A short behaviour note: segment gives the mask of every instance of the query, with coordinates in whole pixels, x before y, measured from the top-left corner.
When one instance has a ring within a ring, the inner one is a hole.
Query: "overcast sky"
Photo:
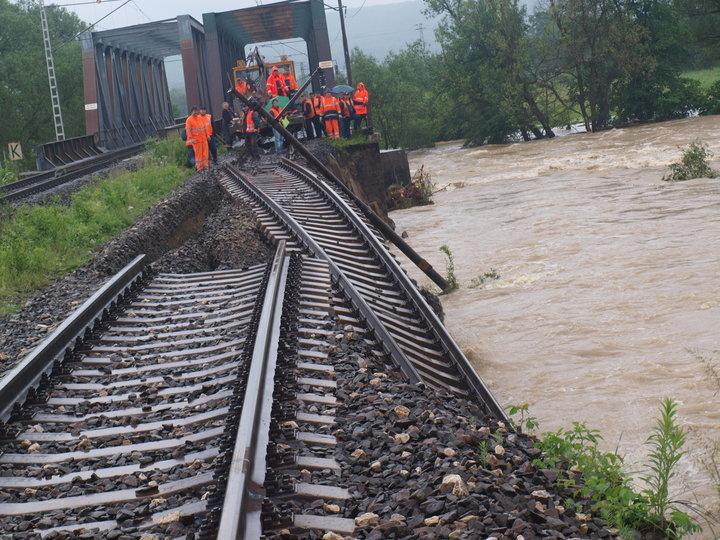
[[[196,0],[129,0],[104,0],[96,2],[85,0],[46,0],[46,5],[53,5],[64,6],[75,13],[83,20],[89,23],[98,21],[117,8],[117,11],[98,23],[94,30],[102,30],[173,18],[178,15],[189,14],[202,23],[202,13],[227,11],[272,3],[252,0],[242,0],[230,2],[226,0],[204,0],[200,3]],[[393,3],[402,0],[344,0],[343,5],[347,6],[349,16],[364,6]],[[337,6],[337,0],[325,0],[328,5]]]

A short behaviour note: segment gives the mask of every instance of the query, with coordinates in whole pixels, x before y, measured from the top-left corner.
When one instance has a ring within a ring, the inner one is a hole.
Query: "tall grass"
[[[124,173],[87,186],[73,195],[69,205],[53,204],[41,206],[23,206],[15,209],[5,208],[0,219],[0,313],[7,313],[16,309],[18,302],[30,291],[48,284],[51,280],[89,260],[94,249],[132,224],[139,215],[181,183],[189,171],[171,165],[150,164],[134,173]]]

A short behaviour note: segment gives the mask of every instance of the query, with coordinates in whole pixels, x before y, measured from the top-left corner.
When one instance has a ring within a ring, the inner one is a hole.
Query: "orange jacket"
[[[340,105],[343,118],[350,118],[354,117],[355,113],[355,109],[351,99],[349,98],[344,98],[340,99]]]
[[[254,133],[258,130],[255,125],[254,114],[254,110],[250,109],[245,113],[245,133]]]
[[[282,75],[287,88],[290,90],[296,90],[299,88],[295,78],[293,74],[289,72],[282,74]]]
[[[243,80],[239,80],[235,86],[235,90],[240,94],[245,94],[248,88],[248,84],[247,82]]]
[[[341,111],[339,103],[337,99],[332,94],[328,94],[322,97],[322,115],[324,119],[339,119]]]
[[[278,118],[278,117],[282,110],[282,108],[278,106],[279,107],[271,107],[270,111],[274,118]]]
[[[303,109],[304,115],[306,119],[313,119],[316,115],[316,111],[315,106],[311,99],[307,98],[303,98]]]
[[[365,87],[364,83],[360,82],[357,86],[356,90],[353,97],[353,103],[355,107],[356,113],[360,115],[367,114],[368,110],[367,107],[369,103],[369,94]]]
[[[201,115],[193,115],[191,114],[186,121],[187,142],[191,144],[199,143],[203,141],[207,141],[207,135],[206,118]]]
[[[206,134],[208,138],[212,137],[214,132],[213,129],[212,120],[212,116],[209,114],[205,114],[204,116],[206,124]]]
[[[266,90],[269,95],[276,96],[280,95],[287,96],[287,87],[285,81],[281,75],[277,67],[276,66],[272,68],[271,75],[267,78],[266,85]]]

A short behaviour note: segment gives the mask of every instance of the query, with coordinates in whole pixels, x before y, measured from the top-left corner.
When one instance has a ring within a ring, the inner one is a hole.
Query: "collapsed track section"
[[[417,289],[349,199],[309,171],[283,158],[279,165],[260,169],[257,174],[250,176],[227,164],[221,183],[230,194],[247,201],[253,206],[266,233],[274,240],[286,240],[293,249],[306,250],[314,257],[328,262],[334,279],[367,321],[385,352],[410,381],[421,380],[435,387],[444,388],[460,395],[472,396],[497,418],[504,419],[506,414]]]

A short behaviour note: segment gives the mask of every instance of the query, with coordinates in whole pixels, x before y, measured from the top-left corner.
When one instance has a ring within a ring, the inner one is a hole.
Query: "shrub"
[[[707,115],[720,114],[720,79],[711,85],[706,91],[705,99],[704,103],[700,109],[700,115]]]
[[[414,206],[426,205],[433,204],[432,197],[435,185],[432,181],[430,173],[421,166],[412,177],[411,183],[404,187],[396,184],[389,187],[387,191],[386,198],[389,210],[408,208]]]
[[[710,167],[708,161],[713,155],[709,150],[705,143],[695,140],[686,149],[680,148],[682,155],[680,163],[674,163],[669,166],[671,171],[669,175],[663,176],[663,180],[668,181],[682,181],[697,178],[714,178],[718,176],[718,172]]]
[[[444,245],[439,248],[439,250],[446,255],[446,280],[448,284],[447,288],[444,292],[449,292],[453,290],[458,288],[458,284],[457,279],[455,275],[455,271],[454,258],[453,253],[447,245]]]
[[[146,140],[145,147],[146,157],[151,164],[160,165],[171,165],[179,167],[188,167],[190,166],[187,160],[187,150],[185,145],[185,141],[171,134],[164,138],[150,138]]]

